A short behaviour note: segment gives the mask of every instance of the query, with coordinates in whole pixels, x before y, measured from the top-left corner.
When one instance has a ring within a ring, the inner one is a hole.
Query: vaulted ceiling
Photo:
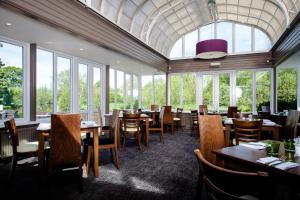
[[[79,0],[88,6],[150,46],[166,56],[178,38],[187,33],[203,25],[213,22],[213,18],[209,11],[208,0]],[[254,26],[259,28],[267,33],[274,43],[289,25],[292,19],[298,14],[300,6],[300,0],[215,0],[216,18],[219,21],[226,20],[233,21]]]

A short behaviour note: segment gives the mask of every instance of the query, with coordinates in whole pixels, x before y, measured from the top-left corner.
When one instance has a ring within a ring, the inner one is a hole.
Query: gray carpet
[[[0,188],[5,190],[1,194],[5,193],[13,196],[11,199],[23,197],[27,199],[41,197],[51,199],[129,199],[161,200],[173,199],[175,200],[194,199],[197,179],[198,165],[195,157],[193,151],[198,145],[198,138],[190,137],[190,131],[177,131],[175,135],[165,134],[165,144],[159,143],[159,134],[152,134],[150,138],[150,147],[143,146],[143,151],[138,150],[137,145],[135,141],[128,141],[126,150],[124,153],[121,148],[119,152],[120,166],[120,170],[117,170],[111,161],[109,151],[100,151],[100,175],[96,179],[91,172],[89,177],[84,176],[83,181],[84,191],[81,195],[78,191],[77,179],[73,171],[59,174],[54,178],[54,183],[50,188],[48,179],[38,180],[37,167],[32,165],[17,167],[16,176],[14,182],[9,185],[7,184],[8,164],[0,164]]]

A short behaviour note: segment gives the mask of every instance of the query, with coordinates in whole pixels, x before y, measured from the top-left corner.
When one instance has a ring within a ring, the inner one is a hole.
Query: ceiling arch
[[[201,26],[213,22],[213,18],[210,14],[209,8],[207,4],[208,0],[80,0],[108,19],[115,23],[119,26],[166,56],[169,50],[181,36],[196,29]],[[262,30],[269,35],[272,41],[275,42],[289,25],[292,19],[298,14],[300,6],[300,0],[215,0],[217,20],[222,21],[231,21],[253,26]]]

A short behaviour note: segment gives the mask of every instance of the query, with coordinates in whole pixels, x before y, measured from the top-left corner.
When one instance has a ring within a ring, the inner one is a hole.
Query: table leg
[[[225,134],[225,147],[231,146],[230,143],[230,139],[231,125],[226,125]]]
[[[146,145],[148,148],[149,144],[149,118],[146,118]]]
[[[39,173],[42,174],[44,167],[44,146],[45,134],[44,132],[40,132],[38,138],[39,142],[38,140],[38,165]]]
[[[98,127],[97,127],[93,129],[93,136],[94,152],[94,174],[97,178],[99,175],[99,151],[98,146],[99,142],[98,133]]]

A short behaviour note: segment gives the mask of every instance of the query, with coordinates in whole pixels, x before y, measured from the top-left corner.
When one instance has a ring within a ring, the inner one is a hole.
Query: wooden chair
[[[123,134],[123,149],[125,152],[126,142],[127,136],[130,134],[135,133],[134,136],[136,138],[140,151],[141,149],[141,135],[140,118],[140,113],[124,113],[123,116],[123,128],[122,126]]]
[[[191,110],[191,114],[192,128],[192,136],[194,135],[194,131],[197,130],[198,130],[199,126],[198,117],[198,110]]]
[[[152,103],[150,107],[151,111],[158,111],[159,109],[159,105],[153,104]]]
[[[113,109],[112,115],[110,121],[109,125],[107,126],[102,126],[102,129],[101,129],[103,133],[107,133],[111,135],[109,136],[112,136],[114,132],[115,121],[119,116],[120,111],[117,109]],[[101,114],[101,110],[99,108],[100,121],[101,124],[99,125],[103,125]]]
[[[222,119],[220,115],[199,115],[199,122],[200,142],[200,149],[206,159],[207,160],[212,163],[216,165],[216,155],[211,152],[212,150],[216,149],[225,148],[224,132],[222,124]]]
[[[273,199],[268,197],[270,189],[269,178],[268,173],[264,172],[244,172],[231,170],[220,167],[213,164],[206,160],[199,149],[194,150],[194,151],[199,164],[199,171],[198,184],[196,194],[196,199],[200,199],[200,197],[204,195],[207,199],[212,200],[227,200],[264,199]]]
[[[239,145],[239,142],[256,142],[260,140],[261,136],[261,131],[263,120],[247,121],[245,120],[233,119],[234,129],[235,137],[235,141],[236,145]]]
[[[163,106],[164,108],[163,121],[163,125],[166,126],[171,126],[171,134],[174,134],[174,121],[172,111],[172,106]]]
[[[208,113],[208,107],[205,103],[204,105],[199,105],[199,114],[202,115],[207,115]]]
[[[9,140],[12,146],[12,149],[13,153],[11,167],[10,174],[10,178],[13,178],[14,176],[17,164],[18,161],[26,158],[33,157],[37,157],[38,155],[38,142],[19,143],[19,138],[16,126],[15,119],[13,118],[4,122],[5,128],[7,129]],[[45,145],[45,150],[49,149],[49,145]]]
[[[248,113],[237,112],[236,114],[234,111],[233,116],[233,118],[239,119],[244,118],[248,118],[250,114]]]
[[[98,147],[99,150],[106,149],[110,149],[111,154],[112,156],[112,151],[114,151],[114,159],[114,163],[117,169],[119,169],[118,151],[117,144],[117,135],[119,127],[118,124],[118,118],[114,118],[114,122],[111,124],[113,128],[111,129],[114,134],[109,137],[102,137],[104,136],[100,134],[99,138]],[[85,145],[86,147],[87,145],[87,159],[86,170],[88,176],[89,174],[91,164],[90,163],[92,155],[94,145],[93,144],[93,140],[91,137],[88,141],[88,139],[84,141]],[[119,110],[115,111],[116,116],[119,116]],[[100,155],[100,150],[99,153]]]
[[[159,110],[159,105],[152,104],[150,107],[150,108],[152,112],[151,111],[152,116],[150,117],[152,117],[152,121],[153,123],[157,123],[158,116]]]
[[[259,111],[258,112],[258,117],[261,119],[269,119],[271,118],[270,113],[271,115],[270,110],[270,106],[261,106],[261,110]]]
[[[165,109],[165,107],[162,107],[160,113],[158,123],[152,123],[150,124],[149,122],[149,126],[148,128],[149,132],[159,132],[160,134],[160,142],[163,143],[164,143],[164,139],[163,137],[164,131],[163,124],[163,120]]]
[[[288,114],[284,127],[284,133],[286,134],[285,137],[288,138],[292,138],[297,137],[297,124],[299,120],[300,112],[296,110],[289,110]]]
[[[181,129],[183,132],[182,121],[183,108],[177,108],[176,116],[173,118],[173,120],[176,126],[176,129],[178,129],[178,127],[181,127]]]
[[[78,167],[78,176],[80,192],[82,192],[82,165],[81,142],[80,115],[80,114],[51,114],[51,131],[49,137],[50,150],[49,161],[49,173],[51,178],[53,174],[56,170],[61,170],[65,168],[69,168]]]
[[[238,110],[237,106],[229,106],[227,112],[227,117],[230,118],[234,118],[234,113],[235,115],[238,111]]]

